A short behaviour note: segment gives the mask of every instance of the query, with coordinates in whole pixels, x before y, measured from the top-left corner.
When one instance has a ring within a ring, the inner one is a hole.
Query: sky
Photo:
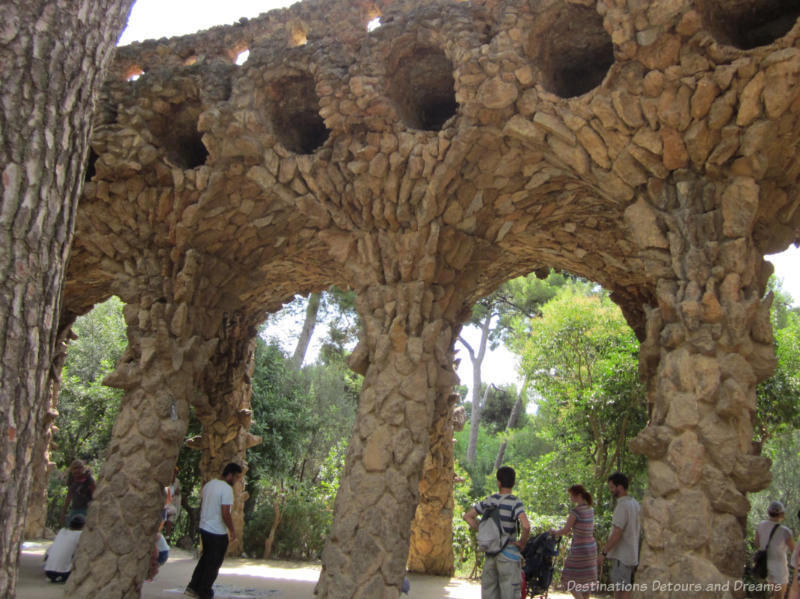
[[[188,34],[214,26],[234,23],[243,17],[251,18],[273,9],[290,6],[295,0],[139,0],[134,4],[127,26],[120,39],[119,45],[124,45],[137,41]],[[775,266],[777,276],[783,280],[783,290],[793,297],[795,305],[800,305],[800,249],[792,247],[784,253],[767,257]],[[483,380],[498,385],[518,382],[516,372],[516,357],[503,347],[487,355],[483,367]],[[466,350],[460,349],[461,362],[458,371],[462,384],[471,385],[472,367]],[[462,334],[473,347],[477,347],[479,336],[477,328],[464,327]],[[292,333],[287,329],[280,335],[287,339]]]
[[[136,41],[189,34],[218,25],[233,24],[243,17],[251,18],[273,9],[290,6],[295,0],[137,0],[132,9],[127,26],[120,39],[118,45],[126,45]]]

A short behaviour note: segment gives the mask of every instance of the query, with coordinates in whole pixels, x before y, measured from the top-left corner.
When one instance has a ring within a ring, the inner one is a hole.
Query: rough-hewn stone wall
[[[171,457],[180,440],[149,381],[164,380],[178,406],[189,406],[198,384],[212,407],[203,438],[239,439],[235,455],[247,445],[245,408],[247,334],[230,339],[221,324],[234,316],[251,327],[288,297],[338,284],[355,288],[365,326],[352,365],[366,376],[318,592],[325,597],[398,597],[425,457],[434,458],[449,415],[442,402],[453,382],[451,344],[472,303],[510,277],[553,266],[592,279],[609,289],[639,337],[653,418],[634,445],[651,459],[641,581],[668,574],[718,582],[738,576],[747,493],[767,484],[767,463],[750,446],[755,383],[769,374],[773,363],[762,257],[800,240],[797,145],[800,107],[800,8],[775,0],[598,0],[355,2],[318,0],[201,34],[122,47],[98,108],[90,164],[65,295],[65,314],[80,314],[110,293],[127,302],[132,349],[117,371],[127,386],[130,415],[155,401],[150,441],[138,448],[124,409],[113,446],[134,448],[135,465],[156,450]],[[81,569],[100,549],[113,542],[120,596],[130,596],[141,573],[124,565],[139,532],[112,538],[103,532],[116,516],[95,508],[74,578],[86,594],[103,587]],[[127,499],[119,480],[142,481],[133,515],[155,514],[161,473],[114,460],[97,493]],[[724,534],[726,551],[711,541],[710,530]],[[364,25],[379,14],[382,26],[370,33]],[[233,61],[246,48],[251,54],[241,67]],[[374,513],[367,531],[359,515]],[[446,499],[437,517],[450,518]]]

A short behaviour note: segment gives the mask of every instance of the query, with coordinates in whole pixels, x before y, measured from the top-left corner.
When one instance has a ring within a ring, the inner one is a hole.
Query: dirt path
[[[313,592],[319,573],[319,566],[304,563],[227,558],[224,563],[215,587],[216,599],[315,599]],[[17,590],[17,599],[63,599],[63,585],[50,583],[42,572],[43,556],[50,542],[37,542],[27,541],[23,546]],[[196,563],[195,555],[173,548],[170,552],[170,559],[162,568],[154,581],[143,585],[142,599],[179,599]],[[461,579],[414,575],[410,575],[411,587],[409,599],[480,599],[480,584]],[[550,593],[551,598],[567,598],[559,593]]]

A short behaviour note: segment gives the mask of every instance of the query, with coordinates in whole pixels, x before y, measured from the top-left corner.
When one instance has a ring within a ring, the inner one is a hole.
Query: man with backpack
[[[474,530],[478,531],[478,548],[486,554],[481,580],[481,599],[518,599],[521,594],[521,551],[527,543],[530,532],[530,525],[522,503],[512,492],[516,476],[513,468],[505,466],[497,470],[498,493],[489,496],[472,506],[464,515],[464,519]],[[521,529],[521,538],[516,540],[518,524]],[[479,514],[483,518],[478,522]]]

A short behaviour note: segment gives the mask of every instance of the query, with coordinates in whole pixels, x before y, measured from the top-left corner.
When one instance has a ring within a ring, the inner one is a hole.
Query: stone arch
[[[286,149],[297,154],[311,154],[325,143],[330,133],[319,113],[319,101],[315,88],[315,81],[312,74],[300,72],[273,79],[266,85],[267,110],[275,136]]]
[[[602,18],[595,8],[566,3],[536,15],[528,38],[526,51],[534,68],[540,72],[542,87],[562,98],[571,98],[585,94],[600,85],[614,62],[614,50],[611,37],[604,27]]]
[[[419,44],[409,47],[396,48],[386,68],[387,87],[386,92],[402,121],[408,128],[432,131],[439,131],[446,121],[455,115],[458,107],[455,95],[452,63],[440,48]]]
[[[123,127],[96,127],[92,139],[102,159],[80,202],[65,302],[98,280],[126,291],[138,336],[123,371],[155,359],[170,369],[181,359],[183,382],[164,378],[183,395],[214,360],[224,316],[245,306],[260,311],[285,295],[337,281],[357,287],[365,329],[353,363],[367,374],[359,423],[354,432],[333,536],[326,552],[321,596],[397,597],[405,563],[404,547],[434,422],[453,383],[451,341],[473,302],[508,277],[550,264],[587,276],[611,289],[640,338],[655,417],[636,444],[651,460],[651,492],[645,502],[646,547],[640,572],[644,580],[679,580],[685,571],[711,581],[729,581],[741,554],[724,554],[683,526],[682,506],[700,505],[706,521],[725,529],[725,547],[741,546],[745,494],[764,483],[767,462],[747,443],[748,421],[754,381],[770,371],[768,304],[761,299],[767,270],[759,253],[800,239],[800,211],[796,210],[797,162],[789,151],[777,158],[770,146],[797,147],[796,83],[800,70],[779,47],[760,46],[738,57],[737,69],[717,64],[686,40],[701,27],[691,1],[660,3],[638,10],[612,0],[531,3],[482,1],[453,5],[431,0],[426,7],[381,2],[386,23],[372,37],[364,33],[355,2],[329,0],[330,12],[317,16],[305,5],[192,37],[120,48],[104,95],[119,105]],[[215,159],[187,174],[156,159],[145,129],[169,113],[170,103],[147,87],[152,80],[195,108],[192,133],[203,102],[202,131]],[[232,102],[175,87],[181,74],[208,73],[212,79],[235,41],[247,39],[258,51],[238,74]],[[410,83],[442,85],[410,68],[416,53],[447,82],[458,83],[458,119],[427,118]],[[337,133],[328,137],[314,118],[311,141],[324,137],[325,150],[304,155],[304,130],[293,131],[284,86],[302,109],[323,118]],[[311,31],[325,32],[302,50],[286,48],[286,15],[306,17]],[[592,91],[554,85],[567,78],[560,70],[588,57]],[[152,413],[169,413],[169,398],[137,389],[130,396],[149,408],[143,427],[153,432]],[[609,61],[606,27],[619,42],[620,75],[603,79]],[[385,96],[410,128],[450,123],[439,135],[403,130]],[[180,47],[210,49],[190,70],[182,64]],[[359,530],[352,509],[376,512],[375,530]],[[149,76],[130,86],[119,76],[131,65],[143,65]],[[648,48],[633,38],[632,24],[661,36]],[[496,14],[499,5],[488,44],[474,14]],[[229,361],[243,374],[243,351],[217,360],[220,373]],[[135,372],[120,373],[119,383],[141,386]],[[133,406],[122,424],[141,426]],[[547,6],[538,21],[525,16],[533,7]],[[397,93],[374,92],[380,77]],[[680,14],[685,16],[674,28],[663,25]],[[329,26],[333,15],[342,21],[341,31]],[[373,62],[368,52],[385,42]],[[537,74],[550,88],[536,88]],[[574,22],[586,28],[572,37]]]
[[[789,0],[700,0],[698,4],[705,26],[720,44],[733,46],[742,50],[748,50],[758,47],[768,45],[785,36],[794,26],[800,14],[800,5]]]

